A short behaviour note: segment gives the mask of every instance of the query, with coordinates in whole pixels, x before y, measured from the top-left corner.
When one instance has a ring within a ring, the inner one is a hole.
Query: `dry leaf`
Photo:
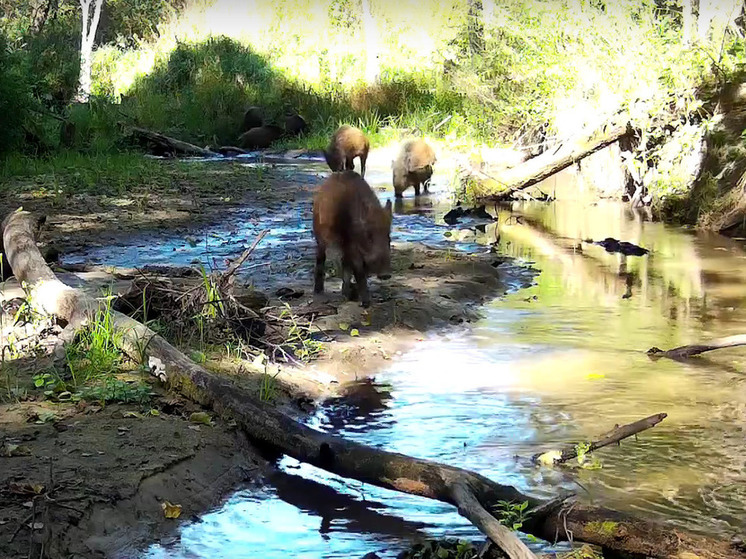
[[[123,413],[123,418],[142,418],[141,414],[138,413],[133,411],[128,411]]]
[[[205,412],[195,412],[190,415],[189,421],[193,423],[205,424],[206,425],[211,425],[211,419],[209,415]]]
[[[28,456],[32,455],[30,448],[24,445],[6,444],[5,455],[9,457]]]
[[[169,518],[174,519],[179,518],[181,514],[182,506],[178,504],[172,504],[166,500],[165,502],[161,503],[162,509],[163,509],[165,518]]]

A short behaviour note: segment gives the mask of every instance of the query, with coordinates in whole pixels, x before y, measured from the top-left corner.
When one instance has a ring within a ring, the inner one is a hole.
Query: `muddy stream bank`
[[[652,345],[664,348],[741,332],[746,322],[746,254],[742,242],[651,223],[614,202],[584,198],[547,204],[517,203],[491,211],[498,219],[444,225],[448,172],[437,174],[432,196],[415,201],[411,194],[394,207],[394,277],[372,285],[373,307],[365,319],[356,303],[342,302],[337,281],[329,281],[327,301],[336,311],[319,321],[330,337],[327,355],[287,382],[322,403],[306,419],[312,426],[376,446],[469,468],[539,496],[550,496],[561,486],[613,508],[674,522],[693,531],[726,535],[744,531],[745,473],[741,450],[746,419],[742,348],[690,362],[651,361],[643,352]],[[119,557],[165,558],[226,557],[360,557],[370,550],[391,558],[410,542],[425,536],[479,538],[479,533],[448,506],[347,481],[284,458],[276,471],[272,458],[256,453],[227,425],[192,426],[164,414],[168,429],[159,429],[142,449],[123,412],[114,407],[100,436],[86,443],[85,419],[72,411],[58,434],[51,425],[6,428],[26,435],[28,447],[48,438],[37,454],[74,447],[66,465],[71,477],[89,479],[98,475],[94,461],[101,461],[102,489],[88,515],[74,516],[79,527],[70,529],[69,548],[82,555],[117,548]],[[310,304],[313,241],[310,231],[310,191],[327,171],[319,162],[278,163],[273,176],[286,176],[236,202],[205,211],[202,219],[164,217],[160,229],[75,230],[54,217],[50,234],[63,248],[63,263],[88,262],[119,266],[212,264],[236,257],[264,229],[271,230],[242,273],[243,280],[270,294],[285,286],[304,293],[292,305]],[[668,420],[634,440],[599,452],[600,469],[540,470],[527,461],[533,453],[590,438],[614,426],[658,412],[668,412]],[[607,237],[634,242],[652,251],[646,257],[623,257],[582,241]],[[176,499],[186,508],[179,528],[152,513],[153,504]],[[384,200],[391,197],[389,168],[378,164],[366,177]],[[48,467],[32,466],[32,457],[7,459],[19,479],[35,468],[45,477]],[[134,473],[122,489],[110,477],[118,467]],[[88,465],[75,466],[81,452],[89,455]],[[361,337],[351,339],[349,328],[358,325]],[[282,404],[302,416],[291,400]],[[369,375],[373,382],[353,384]],[[104,440],[117,437],[118,448]],[[242,454],[230,454],[237,442]],[[122,461],[123,448],[132,454]]]

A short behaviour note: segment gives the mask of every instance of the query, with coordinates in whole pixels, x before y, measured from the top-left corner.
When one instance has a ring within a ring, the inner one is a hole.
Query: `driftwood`
[[[627,124],[613,127],[606,127],[591,136],[566,144],[562,144],[552,151],[547,151],[538,156],[531,158],[522,164],[499,173],[492,177],[496,182],[505,185],[505,190],[486,198],[492,201],[500,201],[510,199],[514,193],[534,185],[626,136],[632,133],[632,129]]]
[[[586,454],[612,444],[617,443],[623,439],[631,436],[653,427],[662,421],[667,417],[667,413],[659,413],[626,425],[621,426],[617,426],[597,441],[591,442],[586,450]],[[576,458],[578,454],[577,444],[564,449],[556,455],[550,451],[549,453],[538,453],[532,457],[532,462],[537,463],[543,461],[542,457],[549,456],[554,464],[560,464]]]
[[[682,346],[668,350],[662,350],[656,347],[650,348],[646,353],[653,358],[657,358],[664,357],[672,359],[685,359],[709,351],[746,345],[746,335],[734,335],[726,337],[711,340],[702,344],[695,344]]]
[[[593,543],[617,552],[661,558],[682,558],[688,553],[703,559],[718,559],[744,557],[728,543],[683,533],[669,526],[633,518],[611,510],[563,500],[549,503],[522,494],[513,487],[499,484],[477,473],[451,466],[370,447],[312,429],[296,421],[270,405],[259,400],[228,380],[210,373],[192,361],[147,327],[127,316],[114,312],[113,321],[123,334],[123,350],[135,359],[147,363],[152,373],[171,388],[225,417],[232,417],[253,442],[339,475],[393,490],[435,499],[457,506],[460,513],[470,520],[512,558],[530,558],[534,555],[489,512],[499,501],[528,502],[533,513],[523,527],[527,532],[547,540],[568,539]],[[84,325],[100,307],[97,301],[59,281],[44,261],[34,242],[32,216],[25,211],[9,214],[3,223],[3,236],[7,257],[19,282],[26,282],[30,292],[29,300],[39,312],[56,315],[74,328]]]
[[[132,127],[132,131],[134,135],[155,145],[162,151],[166,153],[196,156],[214,157],[220,155],[210,150],[179,140],[166,136],[162,134],[138,127]]]

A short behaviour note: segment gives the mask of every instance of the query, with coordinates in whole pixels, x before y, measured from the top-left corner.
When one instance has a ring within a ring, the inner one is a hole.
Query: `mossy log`
[[[225,417],[233,418],[253,442],[338,475],[393,490],[451,503],[512,558],[535,557],[514,534],[499,523],[489,511],[500,501],[527,502],[533,513],[522,529],[536,536],[550,541],[572,539],[600,545],[617,553],[660,558],[698,557],[702,559],[719,559],[745,557],[726,542],[687,534],[667,525],[636,519],[618,512],[565,499],[546,502],[524,495],[511,486],[499,484],[477,473],[460,468],[367,446],[312,429],[293,419],[227,380],[203,369],[144,325],[120,313],[113,312],[114,323],[123,333],[123,351],[148,365],[152,374],[173,389]],[[18,211],[7,216],[2,225],[6,255],[18,281],[27,283],[30,303],[40,312],[55,315],[73,328],[83,326],[99,308],[98,301],[62,283],[44,261],[34,241],[34,220],[28,212]]]

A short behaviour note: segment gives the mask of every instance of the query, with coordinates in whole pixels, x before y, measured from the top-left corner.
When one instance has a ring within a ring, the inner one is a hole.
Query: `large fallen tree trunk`
[[[503,185],[506,189],[501,192],[488,197],[490,201],[500,201],[508,199],[516,192],[534,185],[626,136],[634,132],[628,124],[627,124],[610,127],[605,127],[598,132],[588,137],[561,145],[556,149],[547,151],[536,157],[530,159],[524,163],[506,170],[494,176],[494,180]]]
[[[220,154],[184,141],[169,137],[162,134],[138,127],[133,127],[132,131],[134,135],[157,146],[160,150],[167,153],[209,157],[214,157]]]
[[[742,346],[746,345],[746,335],[734,335],[726,337],[711,340],[701,344],[695,344],[682,346],[668,350],[662,350],[656,347],[650,348],[646,353],[653,358],[666,357],[672,359],[683,359],[701,354],[702,353],[714,350]]]
[[[629,517],[615,511],[563,500],[548,503],[522,494],[513,487],[499,484],[477,473],[451,466],[370,447],[312,429],[296,421],[226,380],[210,373],[192,361],[151,330],[130,317],[114,312],[114,322],[124,335],[123,350],[133,357],[148,364],[152,373],[173,389],[226,417],[232,417],[254,442],[333,473],[385,488],[439,500],[457,506],[460,512],[513,558],[528,558],[534,556],[508,529],[501,525],[491,513],[499,501],[527,502],[534,512],[523,529],[546,540],[571,539],[597,544],[620,553],[661,558],[682,558],[687,554],[704,559],[746,557],[724,542],[682,533],[672,527]],[[19,211],[9,215],[3,223],[3,238],[8,260],[19,282],[25,282],[29,290],[29,300],[38,311],[55,315],[68,322],[68,328],[82,327],[100,309],[97,301],[59,281],[46,264],[34,242],[32,217],[26,212]]]

